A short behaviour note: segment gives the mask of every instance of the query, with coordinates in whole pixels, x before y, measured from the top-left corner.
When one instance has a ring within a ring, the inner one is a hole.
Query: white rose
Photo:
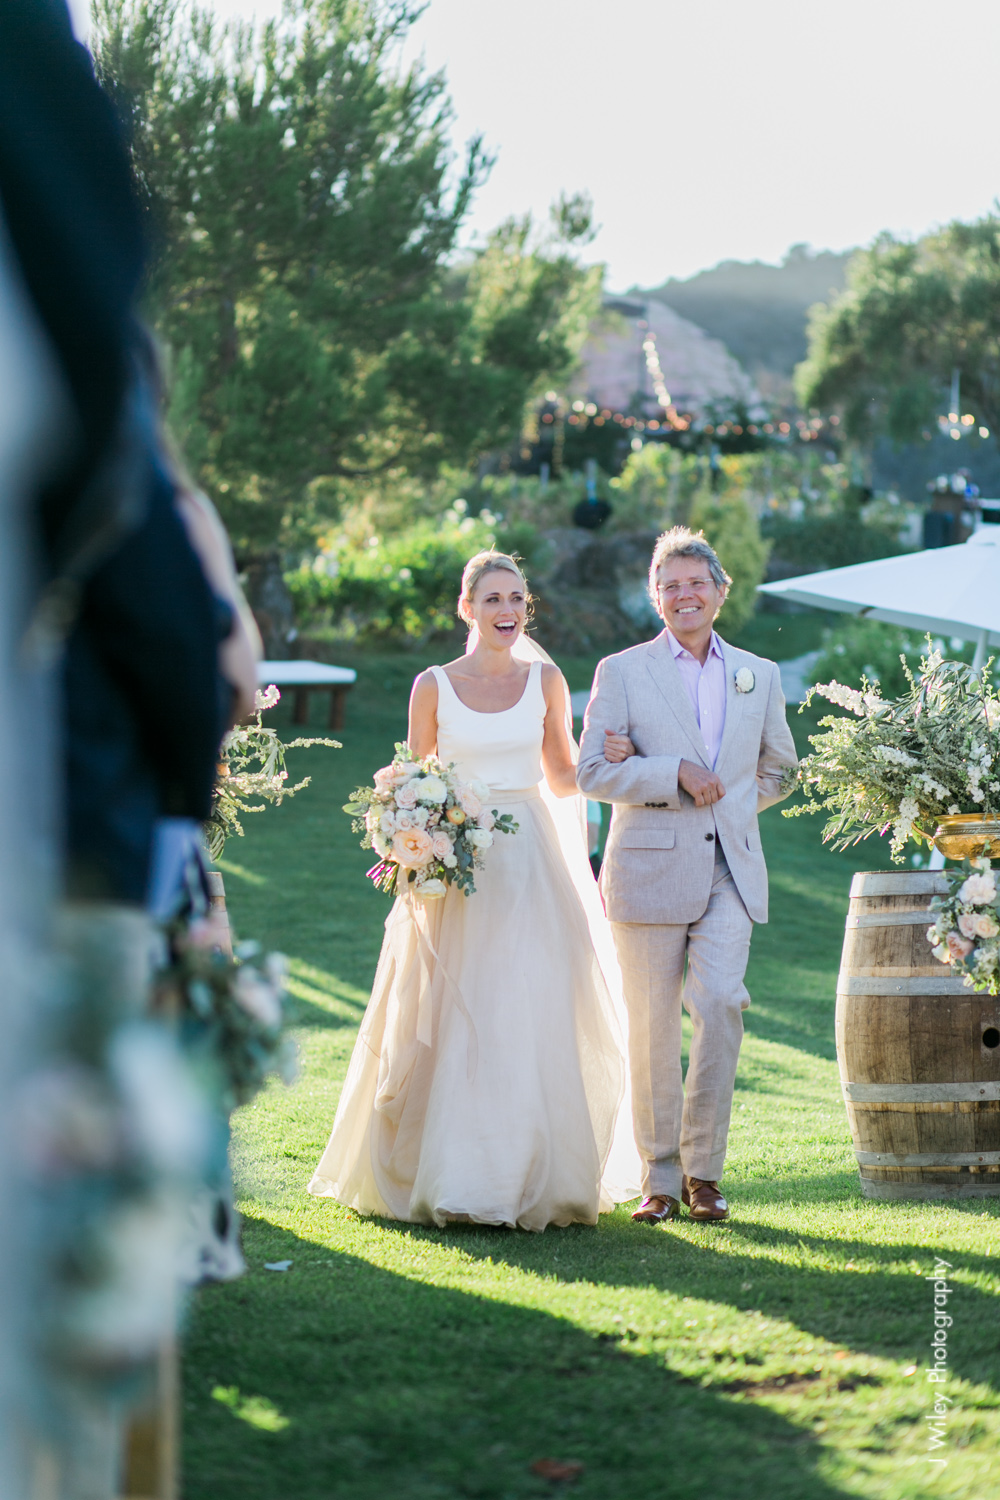
[[[996,887],[992,871],[971,875],[965,880],[958,893],[959,900],[963,903],[973,905],[993,904],[996,899]]]
[[[447,887],[444,881],[433,878],[416,885],[416,894],[423,900],[443,898],[447,893]]]
[[[421,778],[412,784],[418,801],[425,803],[441,805],[446,800],[448,792],[445,782],[438,776],[431,774]]]
[[[380,832],[375,832],[372,837],[373,847],[378,855],[383,859],[388,858],[391,851],[391,845],[389,840]]]
[[[753,671],[747,667],[740,667],[735,674],[735,685],[738,692],[746,694],[752,692],[755,687],[755,677]]]
[[[397,828],[395,817],[392,811],[387,809],[383,811],[379,820],[379,828],[382,834],[391,838]]]
[[[481,828],[469,828],[465,834],[467,842],[477,849],[486,849],[492,846],[494,840],[493,835],[489,830]]]

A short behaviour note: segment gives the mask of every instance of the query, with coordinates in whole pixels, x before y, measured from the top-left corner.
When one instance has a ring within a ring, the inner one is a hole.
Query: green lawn
[[[723,1495],[729,1500],[944,1496],[983,1500],[998,1492],[997,1220],[1000,1204],[879,1204],[861,1198],[837,1081],[833,1039],[834,986],[851,870],[885,864],[882,849],[836,856],[822,849],[815,820],[763,819],[775,919],[755,935],[748,985],[753,997],[739,1074],[726,1182],[734,1218],[724,1226],[634,1227],[623,1209],[592,1228],[553,1229],[540,1236],[467,1227],[442,1231],[364,1220],[304,1190],[325,1139],[374,967],[386,906],[362,878],[368,862],[339,809],[351,787],[389,757],[404,732],[407,682],[427,658],[363,657],[340,752],[301,752],[291,769],[313,771],[314,784],[294,802],[247,821],[247,837],[230,842],[223,865],[235,927],[289,953],[303,1074],[294,1089],[275,1086],[236,1118],[235,1160],[250,1274],[197,1294],[185,1343],[185,1500],[439,1500],[569,1495],[604,1500]],[[926,1382],[933,1311],[928,1281],[938,1254],[950,1263],[950,1378],[945,1386]],[[568,1485],[535,1476],[530,1466],[541,1458],[582,1462],[584,1471]],[[928,1445],[933,1393],[950,1398],[942,1447]],[[572,688],[588,686],[591,662],[567,664]],[[265,1261],[293,1260],[289,1273],[265,1271]]]

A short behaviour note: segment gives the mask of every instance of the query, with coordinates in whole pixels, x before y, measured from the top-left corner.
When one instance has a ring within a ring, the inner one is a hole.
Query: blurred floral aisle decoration
[[[252,1100],[275,1072],[288,1084],[293,1083],[298,1063],[295,1045],[285,1029],[283,980],[287,965],[281,953],[264,954],[257,942],[237,943],[231,952],[228,920],[196,895],[166,929],[166,951],[154,982],[154,1008],[158,1014],[171,1018],[189,1063],[204,1092],[212,1117],[217,1148],[189,1202],[186,1228],[179,1254],[179,1275],[184,1285],[237,1278],[245,1270],[228,1158],[231,1112]]]
[[[52,931],[52,997],[39,1027],[45,1050],[11,1102],[35,1216],[31,1238],[39,1250],[29,1270],[35,1282],[33,1334],[53,1376],[51,1391],[66,1451],[77,1454],[73,1493],[104,1494],[97,1478],[118,1471],[122,1413],[149,1388],[162,1353],[172,1342],[177,1321],[179,1252],[187,1227],[189,1203],[226,1143],[216,1130],[209,1102],[172,1021],[148,1008],[149,979],[163,951],[161,935],[145,913],[122,902],[66,902]]]
[[[182,1284],[237,1278],[244,1270],[228,1160],[231,1111],[251,1101],[274,1072],[290,1084],[296,1072],[295,1046],[286,1032],[283,1010],[285,960],[281,954],[264,954],[256,942],[232,942],[223,900],[214,896],[208,882],[222,879],[205,871],[202,858],[193,850],[172,914],[162,930],[160,954],[153,979],[152,1010],[175,1031],[187,1063],[200,1088],[211,1122],[212,1150],[187,1200],[186,1221],[177,1256]],[[279,690],[273,685],[257,693],[253,720],[230,731],[222,745],[211,814],[203,829],[210,858],[219,859],[230,834],[243,835],[242,815],[259,812],[305,789],[311,778],[287,785],[286,750],[321,745],[340,749],[338,740],[300,737],[285,745],[275,729],[262,725],[262,714],[279,702]]]
[[[785,817],[826,810],[830,814],[822,838],[840,850],[878,833],[890,833],[892,860],[901,864],[910,838],[936,844],[953,857],[982,852],[982,844],[993,828],[994,848],[1000,849],[1000,702],[989,684],[988,667],[978,674],[962,662],[944,660],[938,651],[930,651],[922,659],[917,677],[904,665],[909,690],[896,699],[886,699],[864,678],[860,691],[834,681],[811,688],[806,704],[817,694],[850,711],[853,717],[826,716],[819,724],[827,732],[810,738],[814,751],[801,761],[796,778],[810,800],[785,811]]]
[[[178,920],[170,930],[170,962],[157,974],[155,1003],[159,1011],[179,1017],[182,1040],[199,1073],[226,1113],[249,1102],[263,1087],[270,1073],[278,1072],[289,1084],[295,1077],[295,1046],[283,1030],[283,981],[287,966],[283,954],[264,954],[256,941],[237,943],[231,958],[219,940],[228,933],[210,912],[209,916]]]
[[[229,835],[243,836],[242,815],[264,811],[267,803],[279,805],[308,786],[311,778],[307,777],[292,786],[287,785],[286,754],[288,750],[319,745],[340,749],[340,741],[322,737],[300,737],[287,743],[282,742],[276,730],[262,725],[262,714],[280,701],[279,689],[273,685],[257,693],[255,713],[250,725],[236,726],[223,741],[211,813],[204,828],[210,858],[219,860]]]

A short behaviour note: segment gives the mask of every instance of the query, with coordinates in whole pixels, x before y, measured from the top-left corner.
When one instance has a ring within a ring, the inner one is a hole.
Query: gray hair
[[[694,533],[688,527],[676,526],[659,536],[654,548],[648,576],[648,591],[655,608],[658,604],[657,576],[660,566],[674,557],[696,558],[704,562],[714,583],[721,589],[728,589],[733,581],[723,567],[716,553],[701,531]]]

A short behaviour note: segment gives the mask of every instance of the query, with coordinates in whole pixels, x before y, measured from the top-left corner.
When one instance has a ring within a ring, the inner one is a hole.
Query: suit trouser
[[[622,977],[629,1018],[629,1040],[635,1137],[643,1168],[643,1193],[680,1197],[682,1173],[714,1182],[722,1177],[738,1057],[743,1034],[742,1010],[751,1002],[743,982],[748,958],[752,923],[720,850],[707,909],[697,921],[684,924],[612,923]],[[681,1002],[691,1015],[693,1030],[685,1094],[681,1063]]]

